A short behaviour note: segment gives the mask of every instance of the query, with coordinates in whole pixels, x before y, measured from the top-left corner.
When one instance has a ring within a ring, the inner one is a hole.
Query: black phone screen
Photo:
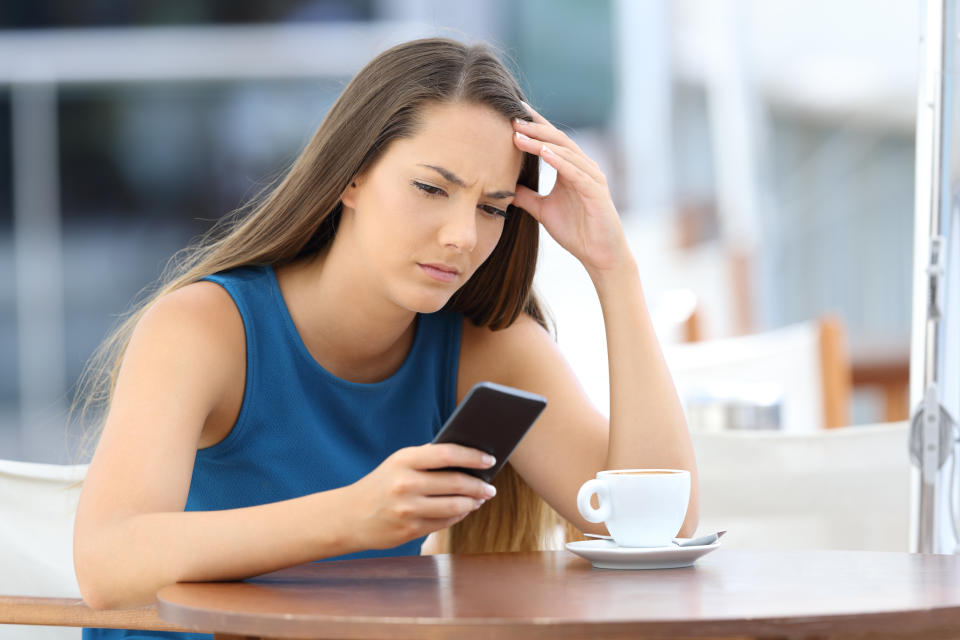
[[[496,458],[496,464],[488,469],[447,468],[443,470],[456,470],[478,477],[489,483],[502,468],[515,448],[545,408],[546,400],[543,396],[491,382],[480,382],[473,387],[451,415],[441,430],[434,439],[432,443],[454,443],[484,451]]]

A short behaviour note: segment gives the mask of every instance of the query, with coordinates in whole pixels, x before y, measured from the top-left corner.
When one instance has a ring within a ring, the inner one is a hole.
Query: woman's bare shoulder
[[[202,280],[162,295],[151,304],[137,323],[124,355],[112,408],[118,419],[135,416],[139,424],[145,422],[143,407],[151,407],[150,415],[166,424],[183,424],[195,446],[199,436],[202,446],[219,440],[231,427],[241,401],[245,374],[245,336],[241,317],[230,295],[220,285]],[[177,398],[176,404],[165,402],[162,398]]]
[[[239,313],[233,300],[228,292],[218,284],[208,281],[199,281],[184,286],[161,296],[151,304],[138,324],[137,330],[144,329],[165,332],[199,332],[215,338],[220,334],[228,341],[237,328],[242,332],[243,325]]]
[[[532,317],[522,313],[510,326],[495,331],[485,326],[477,326],[465,317],[462,326],[460,359],[458,375],[458,400],[477,382],[487,380],[516,386],[520,377],[532,367],[559,352],[549,332]]]
[[[538,323],[532,316],[522,312],[510,326],[500,329],[494,330],[486,326],[478,326],[464,316],[462,326],[462,344],[481,348],[506,349],[514,348],[532,339],[538,342],[545,340],[552,343],[552,338],[545,328]]]
[[[161,296],[152,303],[138,322],[128,347],[128,355],[144,359],[149,362],[162,363],[175,368],[187,368],[204,376],[215,376],[211,383],[229,380],[229,374],[239,363],[242,371],[245,354],[245,339],[242,319],[231,297],[221,286],[209,281],[200,281],[182,287]]]

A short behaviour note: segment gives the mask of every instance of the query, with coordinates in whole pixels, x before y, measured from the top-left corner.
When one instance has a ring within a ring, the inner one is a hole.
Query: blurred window
[[[342,85],[333,81],[173,84],[66,89],[60,96],[61,201],[63,226],[64,308],[66,318],[67,380],[76,380],[85,362],[120,313],[127,309],[139,291],[159,276],[168,259],[193,238],[207,230],[215,220],[242,205],[275,178],[282,175],[308,141]]]
[[[9,91],[0,85],[0,274],[5,274],[0,280],[0,364],[0,421],[3,421],[3,415],[12,411],[17,399],[17,368],[18,358],[16,336],[16,311],[14,303],[15,289],[13,248],[12,239],[12,182],[10,100]]]
[[[374,17],[375,0],[273,0],[266,2],[259,0],[138,0],[134,2],[75,2],[71,0],[14,0],[0,3],[0,24],[7,28],[96,27],[150,25],[174,25],[216,23],[245,23],[299,21],[368,20]]]
[[[614,53],[611,24],[612,12],[610,0],[526,0],[510,7],[509,11],[515,18],[509,22],[515,30],[510,36],[521,70],[518,74],[533,105],[560,127],[601,127],[606,126],[613,110],[614,90]],[[574,32],[576,37],[563,37]]]

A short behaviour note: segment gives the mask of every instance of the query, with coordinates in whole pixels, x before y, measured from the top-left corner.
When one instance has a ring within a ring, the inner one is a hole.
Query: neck
[[[277,276],[284,299],[304,344],[321,366],[339,377],[356,382],[375,382],[389,377],[404,361],[413,343],[416,313],[389,302],[380,292],[375,282],[369,282],[361,265],[352,264],[346,252],[338,251],[334,244],[315,256],[277,269]]]

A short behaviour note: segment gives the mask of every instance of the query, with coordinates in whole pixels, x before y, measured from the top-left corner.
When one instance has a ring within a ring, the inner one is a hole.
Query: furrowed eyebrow
[[[431,169],[437,172],[447,181],[461,187],[467,187],[466,183],[458,176],[445,168],[428,164],[420,163],[419,166]],[[503,190],[504,191],[497,191],[484,194],[484,197],[495,199],[502,199],[513,198],[516,192]]]

